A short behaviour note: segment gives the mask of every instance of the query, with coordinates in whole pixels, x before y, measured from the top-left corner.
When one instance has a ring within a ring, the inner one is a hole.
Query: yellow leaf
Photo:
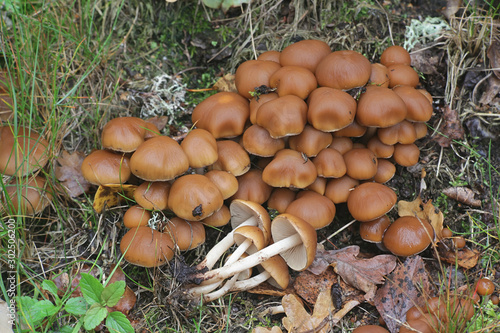
[[[435,233],[439,236],[443,229],[444,216],[440,210],[432,204],[432,199],[425,203],[423,203],[419,195],[415,200],[410,202],[402,200],[398,202],[398,214],[400,217],[405,216],[414,216],[426,220],[431,224],[434,229]]]
[[[99,214],[103,212],[105,208],[113,207],[123,202],[126,198],[131,199],[137,186],[133,185],[124,185],[119,184],[115,185],[100,185],[95,195],[93,206],[95,210]]]
[[[304,308],[298,297],[292,294],[285,295],[281,301],[287,317],[284,317],[282,321],[285,328],[290,332],[303,332],[308,331],[320,333],[325,333],[329,331],[330,325],[327,319],[335,309],[332,301],[331,290],[328,288],[320,292],[316,301],[312,315],[309,314]]]

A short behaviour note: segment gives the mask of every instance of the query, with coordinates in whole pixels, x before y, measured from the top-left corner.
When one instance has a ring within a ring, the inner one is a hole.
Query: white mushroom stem
[[[227,293],[229,292],[236,282],[238,277],[237,273],[230,279],[229,279],[223,287],[216,291],[205,295],[203,297],[203,301],[206,302],[210,302],[219,298],[223,296]],[[217,285],[220,283],[216,283]]]
[[[214,283],[228,278],[246,269],[254,267],[270,258],[296,246],[302,244],[302,239],[299,234],[295,234],[272,244],[257,252],[230,265],[224,267],[209,271],[203,274],[197,274],[194,278],[200,279],[206,281],[205,283]]]
[[[208,270],[212,269],[217,262],[230,247],[234,244],[234,240],[233,235],[234,230],[229,233],[218,243],[208,252],[204,260],[196,266],[197,270],[202,270],[208,267]]]
[[[253,288],[259,285],[267,280],[271,277],[270,273],[266,271],[263,271],[263,272],[253,277],[243,280],[235,282],[234,286],[230,289],[230,292],[234,292],[245,291]]]
[[[196,297],[202,294],[206,294],[217,288],[222,282],[222,281],[217,282],[213,283],[207,283],[203,281],[200,286],[191,288],[187,291],[190,296]],[[223,267],[226,267],[232,264],[238,260],[252,244],[252,239],[247,239],[241,244],[240,244],[229,258]]]

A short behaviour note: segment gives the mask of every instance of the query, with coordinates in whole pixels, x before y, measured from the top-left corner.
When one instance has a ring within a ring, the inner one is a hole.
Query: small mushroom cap
[[[383,238],[383,234],[390,224],[391,223],[390,219],[387,215],[383,215],[383,216],[374,220],[360,223],[359,232],[362,239],[368,242],[377,243],[381,243]]]
[[[363,325],[365,326],[360,326],[353,330],[352,333],[389,333],[389,331],[382,327],[375,325]]]
[[[381,127],[383,128],[395,125],[405,119],[407,112],[407,108],[404,102],[395,92],[388,88],[373,86],[367,88],[366,92],[362,93],[359,99],[356,114],[356,119],[359,124],[364,126]]]
[[[280,58],[281,52],[274,50],[270,50],[262,53],[257,57],[257,60],[266,61],[273,61],[279,64],[280,62]]]
[[[208,217],[200,221],[204,224],[213,227],[220,227],[225,225],[229,223],[231,216],[229,209],[226,205],[223,205],[220,209]]]
[[[91,153],[83,160],[81,168],[83,177],[90,183],[95,185],[122,184],[127,182],[131,175],[130,164],[129,158],[122,154],[104,150],[96,150]]]
[[[411,144],[417,139],[417,135],[414,123],[404,120],[397,124],[385,128],[381,128],[377,130],[377,136],[381,142],[387,145],[393,145],[397,143],[407,144]]]
[[[348,176],[355,179],[364,180],[369,179],[375,176],[377,169],[378,161],[376,156],[370,149],[364,148],[354,148],[344,154],[343,156],[346,167],[346,172]]]
[[[377,172],[373,179],[375,182],[380,183],[382,184],[387,182],[391,179],[392,179],[396,171],[396,168],[394,164],[388,160],[380,158],[378,159]]]
[[[235,74],[235,83],[239,94],[245,98],[249,99],[253,97],[250,92],[253,92],[255,88],[263,85],[269,87],[270,85],[269,79],[274,72],[281,68],[280,64],[273,61],[257,60],[248,60],[239,65]]]
[[[134,200],[140,205],[146,209],[151,210],[166,210],[168,207],[168,196],[170,191],[171,185],[169,182],[163,181],[158,182],[145,182],[138,186],[134,192]]]
[[[357,52],[349,50],[342,51],[335,51],[323,58],[316,68],[315,72],[319,85],[322,86],[343,90],[347,90],[358,87],[364,86],[369,80],[371,72],[371,65],[369,60],[361,54]]]
[[[218,153],[218,160],[212,165],[212,169],[216,170],[220,170],[229,172],[235,176],[240,176],[249,171],[251,165],[249,156],[245,149],[236,142],[229,140],[221,140],[217,141]]]
[[[0,126],[0,174],[19,177],[28,175],[44,167],[49,159],[49,143],[37,132],[28,128],[23,127],[19,127],[16,136],[14,133],[14,129],[9,126]]]
[[[224,200],[229,198],[237,192],[238,188],[238,181],[236,177],[231,173],[227,171],[217,170],[211,170],[204,175],[213,182],[219,189],[222,195]]]
[[[238,245],[240,245],[248,239],[251,239],[252,244],[250,246],[246,251],[249,255],[250,254],[254,253],[264,248],[264,247],[268,245],[263,232],[258,226],[244,225],[236,228],[233,233],[234,242]]]
[[[233,230],[240,226],[247,225],[258,226],[263,232],[266,242],[269,242],[271,235],[271,222],[269,214],[265,208],[259,204],[251,201],[237,199],[232,201],[230,205],[231,219],[231,225]]]
[[[411,66],[403,64],[394,64],[389,66],[388,65],[389,87],[392,88],[401,85],[409,86],[412,87],[416,87],[419,83],[419,78],[418,74]]]
[[[125,227],[129,229],[141,226],[148,226],[148,222],[151,217],[151,212],[145,209],[139,205],[134,205],[127,209],[123,217],[123,223]]]
[[[185,251],[193,249],[199,246],[205,242],[205,230],[204,226],[201,222],[195,221],[187,221],[178,217],[174,217],[170,219],[167,227],[171,236],[175,243],[181,251]]]
[[[400,327],[399,332],[400,333],[409,333],[413,332],[428,333],[432,333],[436,331],[424,320],[420,319],[411,319],[413,320],[408,320],[405,324]]]
[[[174,244],[171,238],[168,234],[157,231],[145,226],[141,227],[133,228],[128,231],[123,237],[120,244],[120,249],[126,260],[135,265],[145,267],[157,267],[163,265],[173,258],[174,252],[173,253]]]
[[[310,159],[304,159],[301,153],[290,149],[283,149],[276,154],[274,158],[264,169],[262,175],[262,179],[268,184],[274,187],[285,187],[304,188],[312,184],[316,180],[317,176],[316,168]]]
[[[367,130],[367,127],[359,124],[355,119],[352,123],[345,127],[339,130],[332,133],[334,137],[359,137],[364,136]]]
[[[245,98],[233,92],[220,92],[207,98],[196,106],[192,113],[192,121],[198,128],[207,130],[217,139],[235,137],[242,134],[244,130],[245,124],[249,117],[249,101]],[[274,63],[275,65],[280,66]]]
[[[287,263],[289,267],[297,271],[305,270],[313,261],[316,253],[317,241],[317,235],[315,229],[307,222],[300,218],[290,214],[285,213],[277,216],[273,221],[271,225],[271,231],[274,244],[281,240],[297,234],[302,239],[302,243],[281,253],[280,254]]]
[[[301,152],[305,154],[309,157],[313,157],[317,155],[323,149],[328,147],[331,143],[333,138],[331,134],[316,129],[310,125],[306,125],[301,133],[295,136],[290,137],[288,141],[289,147],[294,150]]]
[[[267,203],[268,207],[276,210],[280,213],[284,213],[289,204],[295,199],[296,192],[288,188],[274,188],[271,194]]]
[[[434,231],[431,225],[427,221],[411,216],[403,216],[394,221],[389,227],[384,234],[383,243],[386,248],[394,254],[400,256],[410,256],[424,251],[430,244],[434,235]]]
[[[325,178],[318,176],[314,182],[310,185],[305,188],[307,190],[315,192],[321,195],[324,195],[325,193],[327,181],[327,178]]]
[[[324,196],[312,191],[302,191],[293,202],[290,203],[284,212],[298,217],[304,220],[313,226],[317,230],[327,226],[333,221],[336,213],[336,209],[334,204],[331,200]]]
[[[384,185],[377,183],[367,182],[356,187],[349,195],[347,202],[348,209],[355,220],[362,221],[371,221],[385,214],[391,210],[396,203],[397,199],[396,193],[390,188]]]
[[[287,65],[300,66],[306,68],[314,73],[318,64],[321,60],[332,52],[329,46],[326,42],[319,40],[302,40],[285,47],[282,51],[280,57],[280,62],[282,66],[289,66]]]
[[[491,295],[495,290],[495,286],[494,284],[490,279],[486,278],[482,278],[477,281],[476,286],[477,293],[482,296]]]
[[[359,180],[351,178],[347,174],[339,178],[332,179],[327,182],[324,195],[331,200],[336,204],[347,202],[350,194],[355,187],[359,185]]]
[[[372,64],[371,65],[371,73],[369,83],[370,85],[374,85],[384,87],[388,87],[389,85],[389,80],[388,71],[387,67],[380,63],[374,63]]]
[[[344,160],[343,156],[340,152],[333,148],[326,148],[319,152],[319,154],[311,160],[316,167],[319,176],[327,178],[339,178],[345,175],[347,170],[346,164]]]
[[[144,142],[146,138],[158,136],[161,135],[155,125],[150,123],[148,124],[142,119],[135,117],[117,117],[107,122],[102,131],[101,136],[101,143],[104,149],[108,149],[120,152],[133,152]]]
[[[238,189],[234,195],[230,199],[232,200],[239,199],[251,201],[262,204],[268,200],[270,195],[272,191],[272,187],[263,181],[262,176],[262,171],[257,169],[252,169],[243,175],[238,177],[237,176],[238,184]]]
[[[142,179],[148,181],[163,181],[170,180],[184,173],[188,170],[189,166],[188,158],[178,143],[170,137],[164,136],[159,136],[148,140],[139,146],[133,154],[130,160],[130,166],[133,174]]]
[[[432,116],[433,111],[432,104],[428,101],[427,97],[416,89],[410,86],[398,86],[393,89],[394,92],[403,99],[407,107],[407,112],[406,119],[411,121],[420,122],[424,122],[429,121]]]
[[[338,137],[334,135],[331,145],[328,147],[335,149],[343,155],[345,153],[353,148],[353,143],[351,138],[349,137],[344,137],[340,136]]]
[[[266,94],[262,94],[252,98],[249,105],[250,111],[250,122],[255,125],[257,121],[256,118],[258,110],[261,106],[269,101],[279,98],[278,94],[274,92],[271,92]]]
[[[313,90],[317,88],[317,83],[315,75],[309,70],[303,67],[295,66],[283,66],[271,75],[270,80],[270,88],[276,88],[276,91],[280,97],[288,95],[294,95],[302,99],[306,99]]]
[[[393,157],[396,163],[402,166],[406,166],[407,167],[412,166],[418,163],[420,155],[420,151],[417,145],[413,144],[399,144],[399,143],[394,146],[395,147]]]
[[[392,145],[386,144],[381,141],[378,137],[379,136],[373,136],[367,143],[367,148],[371,150],[375,155],[378,158],[388,158],[392,157],[394,150],[394,146]]]
[[[277,288],[284,289],[288,287],[290,280],[290,276],[287,264],[285,260],[281,256],[277,255],[267,260],[260,264],[261,265],[256,268],[260,271],[267,271],[271,276],[265,281]]]
[[[344,91],[327,87],[319,87],[312,92],[307,100],[308,108],[308,113],[307,115],[309,123],[315,128],[322,131],[329,132],[337,131],[348,126],[354,121],[356,112],[357,104],[353,97]]]
[[[16,178],[9,184],[5,185],[5,192],[0,197],[1,198],[0,202],[5,208],[9,207],[14,215],[18,213],[25,215],[34,215],[43,211],[50,203],[52,199],[52,193],[46,189],[46,179],[41,176],[29,176],[31,177]]]
[[[267,102],[258,108],[256,116],[256,124],[257,124],[267,129],[272,138],[278,138],[300,134],[303,130],[307,121],[307,103],[302,99],[293,95],[287,95]]]
[[[285,148],[285,140],[282,138],[275,139],[271,137],[268,131],[263,127],[254,124],[246,129],[242,137],[241,143],[247,152],[254,155],[264,157],[269,157],[273,156],[280,150]]]
[[[210,165],[216,162],[218,158],[217,145],[215,137],[210,132],[200,128],[194,129],[188,133],[181,143],[181,147],[187,156],[191,168],[202,168]]]
[[[397,45],[393,45],[385,49],[382,54],[380,61],[383,65],[388,66],[395,64],[403,64],[409,66],[411,65],[411,59],[410,55],[406,49],[401,46]]]
[[[223,203],[223,199],[221,193],[215,184],[206,177],[202,175],[194,174],[188,174],[180,177],[174,181],[170,190],[168,201],[168,207],[180,218],[190,221],[199,221],[211,215],[222,207]]]

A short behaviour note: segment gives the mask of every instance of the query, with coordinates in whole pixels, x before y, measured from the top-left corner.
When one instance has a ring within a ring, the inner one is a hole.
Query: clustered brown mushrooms
[[[278,51],[267,52],[257,59],[243,62],[234,73],[237,92],[219,92],[207,98],[194,109],[191,120],[196,128],[188,133],[180,144],[166,136],[160,135],[154,126],[140,119],[128,117],[114,119],[105,125],[102,134],[103,150],[93,152],[83,161],[82,172],[95,185],[122,184],[133,178],[143,180],[134,195],[136,203],[124,216],[124,223],[129,229],[119,246],[127,261],[149,267],[163,264],[173,257],[175,249],[191,249],[202,243],[205,226],[220,227],[231,221],[232,231],[210,250],[191,277],[200,284],[187,290],[187,295],[212,300],[230,291],[242,290],[268,279],[283,287],[287,278],[278,277],[271,267],[283,266],[282,257],[292,269],[303,270],[310,264],[316,249],[316,230],[328,226],[336,215],[336,205],[346,203],[351,215],[360,222],[362,238],[382,244],[396,255],[407,256],[425,250],[434,234],[429,222],[414,218],[402,218],[392,223],[386,215],[397,202],[395,191],[383,184],[393,178],[397,165],[410,166],[419,161],[419,150],[414,142],[427,134],[426,123],[432,115],[432,97],[418,87],[420,78],[410,65],[410,55],[402,47],[394,46],[385,50],[379,63],[373,64],[363,55],[354,51],[332,51],[326,42],[318,40],[303,40]],[[150,229],[156,213],[167,211],[170,217],[163,230]],[[418,236],[425,238],[422,244],[408,244],[404,250],[393,244]],[[252,277],[244,277],[245,272],[256,265],[261,273]],[[266,207],[276,209],[279,215],[271,222]],[[227,262],[221,259],[232,252]],[[153,257],[146,261],[146,251]]]
[[[48,190],[45,177],[39,172],[47,163],[49,159],[49,143],[37,132],[25,127],[14,127],[10,125],[0,126],[0,176],[12,177],[11,181],[5,184],[4,192],[0,194],[0,201],[2,210],[13,212],[13,214],[32,215],[40,213],[49,205],[52,198],[52,192]]]

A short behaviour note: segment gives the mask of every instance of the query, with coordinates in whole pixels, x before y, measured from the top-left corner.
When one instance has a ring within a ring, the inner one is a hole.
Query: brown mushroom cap
[[[303,99],[293,95],[287,95],[267,102],[259,107],[256,116],[256,124],[257,124],[267,129],[272,138],[278,138],[300,134],[302,132],[307,121],[307,105]]]
[[[424,122],[429,121],[432,115],[433,111],[432,104],[428,102],[426,96],[421,93],[416,89],[410,86],[397,86],[393,90],[405,103],[407,107],[407,112],[406,119],[411,121],[420,122]]]
[[[349,150],[353,149],[353,143],[351,138],[349,137],[344,137],[340,136],[338,137],[334,135],[331,145],[328,147],[335,149],[341,153],[342,155]]]
[[[213,182],[219,189],[222,195],[224,200],[232,196],[238,189],[238,180],[234,175],[229,172],[220,170],[211,170],[204,175]]]
[[[144,142],[146,138],[154,137],[161,135],[155,125],[150,123],[148,124],[142,119],[135,117],[117,117],[107,122],[102,131],[101,136],[101,143],[104,149],[108,149],[121,152],[133,152]]]
[[[382,327],[375,325],[363,325],[365,326],[360,326],[353,330],[352,333],[388,333],[389,331]]]
[[[394,146],[395,148],[393,156],[394,159],[397,164],[408,167],[417,164],[419,160],[420,152],[419,147],[414,144],[399,144],[399,143]]]
[[[277,255],[263,262],[257,267],[260,272],[265,271],[269,273],[270,277],[265,281],[273,286],[280,289],[285,289],[289,286],[290,278],[288,267],[286,262],[281,256]]]
[[[434,231],[431,225],[427,221],[411,216],[403,216],[394,221],[389,227],[384,234],[383,243],[386,248],[394,254],[400,256],[410,256],[424,251],[430,244],[434,235]]]
[[[354,121],[356,112],[357,104],[353,97],[344,91],[327,87],[319,87],[312,92],[307,100],[308,108],[308,122],[316,129],[327,132],[337,131],[348,126]]]
[[[358,186],[350,193],[347,201],[348,209],[355,220],[362,221],[371,221],[387,213],[393,208],[397,201],[397,197],[394,191],[387,186],[377,183],[367,182],[369,183],[364,183]]]
[[[180,144],[188,159],[190,168],[201,168],[213,164],[218,158],[217,146],[215,138],[210,132],[200,128],[198,128],[189,132]]]
[[[303,67],[314,73],[319,62],[331,52],[329,45],[325,42],[320,40],[302,40],[285,47],[282,51],[280,57],[280,63],[284,66],[288,66],[290,65]]]
[[[252,124],[256,124],[257,121],[256,118],[258,110],[261,106],[267,102],[279,98],[278,94],[274,92],[271,92],[267,94],[263,94],[253,97],[250,101],[249,107],[250,109],[250,114],[249,119]]]
[[[369,83],[370,85],[374,85],[384,87],[388,88],[389,84],[389,80],[388,71],[387,67],[380,63],[375,63],[371,64],[371,73]]]
[[[130,229],[135,228],[141,226],[148,226],[148,222],[151,217],[151,212],[145,209],[139,205],[134,205],[127,209],[123,217],[123,223],[125,227]]]
[[[326,148],[321,150],[317,156],[312,159],[313,164],[315,165],[317,170],[318,176],[329,178],[339,178],[345,175],[347,170],[346,164],[342,155],[340,152],[333,148]]]
[[[388,65],[389,87],[392,88],[401,85],[411,86],[412,87],[416,87],[419,83],[419,78],[418,74],[411,66],[402,64],[394,64],[389,66]]]
[[[141,227],[133,228],[128,231],[123,237],[120,244],[120,249],[126,260],[135,265],[145,267],[157,267],[163,265],[173,258],[174,252],[173,253],[174,244],[171,238],[168,234],[157,231],[145,226]]]
[[[166,182],[145,182],[140,185],[135,189],[134,194],[134,199],[138,204],[144,208],[151,210],[166,210],[168,207],[168,197],[171,185],[170,183],[165,181]]]
[[[306,125],[301,133],[295,136],[290,137],[288,141],[289,147],[294,150],[301,152],[305,154],[309,157],[314,157],[322,150],[330,145],[332,141],[332,135],[329,133],[323,132],[314,128],[310,125]]]
[[[347,202],[349,196],[351,192],[355,187],[359,185],[359,180],[351,178],[347,174],[339,178],[332,179],[327,182],[325,191],[324,195],[331,200],[336,204]]]
[[[299,235],[302,240],[301,244],[298,245],[280,253],[280,255],[287,263],[289,267],[297,271],[305,270],[313,261],[316,253],[317,239],[317,235],[315,229],[308,223],[302,219],[290,214],[279,214],[273,221],[271,225],[271,231],[274,244],[289,237],[296,234]]]
[[[280,58],[281,52],[274,50],[270,50],[262,53],[257,57],[257,60],[264,61],[273,61],[279,64],[280,62]]]
[[[378,161],[377,172],[374,177],[373,180],[378,183],[385,183],[392,179],[396,171],[396,168],[394,164],[388,160],[379,157]]]
[[[26,215],[34,215],[42,212],[50,203],[52,199],[52,193],[46,189],[46,179],[41,176],[16,178],[10,183],[5,186],[5,192],[0,196],[1,202],[5,209],[10,209],[13,215],[19,214]]]
[[[378,161],[376,156],[370,149],[364,148],[353,148],[344,154],[343,157],[345,162],[347,175],[355,179],[364,180],[369,179],[375,176],[377,169]]]
[[[486,278],[482,278],[477,281],[476,286],[476,290],[478,294],[482,296],[491,295],[495,290],[495,286],[493,282],[490,279]]]
[[[251,243],[245,253],[251,254],[256,252],[264,248],[267,244],[263,231],[257,226],[249,225],[244,225],[236,228],[233,233],[233,236],[235,244],[240,245],[248,239],[250,239]]]
[[[359,124],[355,119],[352,123],[345,127],[337,131],[331,133],[335,137],[349,137],[347,138],[356,137],[361,137],[366,134],[367,128],[368,127]]]
[[[399,332],[400,333],[409,333],[413,332],[428,333],[433,333],[436,331],[424,320],[418,319],[414,319],[412,320],[408,320],[405,324],[400,327]]]
[[[287,187],[304,188],[312,184],[316,180],[317,174],[315,165],[308,159],[305,160],[301,153],[290,149],[283,149],[276,154],[274,158],[264,169],[262,175],[262,179],[268,184],[274,187]]]
[[[19,177],[28,175],[44,167],[48,161],[49,157],[49,143],[37,132],[28,128],[23,127],[19,127],[15,136],[14,128],[8,126],[0,126],[0,174]]]
[[[294,95],[302,99],[306,99],[309,95],[317,86],[316,78],[312,72],[304,67],[294,66],[283,66],[271,75],[269,80],[271,88],[276,88],[276,91],[280,97],[288,95]]]
[[[118,184],[123,184],[130,178],[131,174],[129,158],[122,154],[104,150],[96,150],[91,153],[83,160],[81,168],[83,177],[90,183],[95,185]]]
[[[223,203],[222,195],[216,185],[205,176],[196,174],[188,174],[180,177],[174,181],[170,190],[168,201],[169,208],[180,218],[190,221],[199,221],[211,215],[222,207]]]
[[[392,145],[386,144],[381,141],[378,136],[373,136],[367,143],[367,148],[373,152],[377,158],[388,158],[392,157],[394,150],[394,146]]]
[[[238,189],[234,195],[229,199],[232,200],[239,199],[246,200],[262,204],[267,201],[272,191],[272,187],[265,183],[262,178],[262,171],[257,169],[252,169],[243,175],[237,177],[238,183]]]
[[[381,243],[382,241],[385,230],[388,228],[391,222],[390,218],[386,215],[384,215],[374,220],[360,223],[359,232],[362,239],[368,242],[377,243]]]
[[[280,64],[273,61],[255,60],[248,60],[239,65],[235,74],[235,83],[239,94],[245,98],[249,99],[253,97],[250,92],[253,92],[255,88],[263,85],[269,87],[270,85],[269,79],[274,72],[281,68]]]
[[[274,188],[268,200],[267,205],[269,208],[277,210],[280,214],[284,213],[289,204],[295,199],[296,192],[288,188]]]
[[[403,64],[409,66],[411,65],[411,59],[410,55],[407,50],[402,47],[403,46],[394,45],[385,49],[382,54],[380,61],[383,65],[388,66],[395,64]]]
[[[361,54],[354,51],[346,50],[344,51],[335,51],[323,58],[316,68],[315,72],[319,85],[322,86],[343,90],[347,90],[358,87],[364,86],[369,80],[371,72],[371,65],[368,59]]]
[[[314,182],[310,185],[305,188],[307,190],[309,190],[317,193],[321,195],[324,195],[326,187],[327,181],[327,179],[323,177],[318,176]]]
[[[250,158],[248,154],[242,146],[235,142],[231,140],[220,140],[222,141],[217,141],[218,159],[211,167],[215,170],[220,170],[229,172],[235,176],[240,176],[247,172],[250,168]]]
[[[406,120],[404,120],[399,123],[395,125],[389,127],[377,129],[377,136],[381,142],[387,145],[393,145],[397,143],[407,144],[411,144],[417,139],[417,135],[414,124]]]
[[[249,107],[249,101],[243,97],[233,92],[220,92],[207,98],[196,106],[192,113],[192,122],[199,128],[207,130],[217,139],[234,137],[242,134],[244,130],[245,124],[249,117],[250,110]]]
[[[139,146],[133,154],[130,160],[130,165],[132,173],[136,176],[147,181],[163,181],[170,180],[186,172],[189,167],[189,162],[186,155],[178,143],[170,137],[164,136],[159,136],[148,140]]]
[[[404,102],[395,92],[390,89],[376,86],[371,86],[363,93],[362,93],[358,101],[358,105],[356,113],[356,119],[359,124],[364,126],[381,127],[387,127],[395,125],[405,119],[407,112],[406,104]]]
[[[275,156],[276,152],[284,148],[285,148],[285,142],[283,138],[275,139],[271,137],[268,131],[264,128],[258,125],[253,125],[248,127],[243,134],[241,142],[242,145],[248,153],[258,156],[265,157]]]
[[[333,220],[336,213],[336,209],[334,204],[331,200],[324,196],[312,191],[301,191],[295,200],[289,204],[284,212],[301,218],[313,226],[316,230],[328,226]]]
[[[175,243],[181,251],[185,251],[193,249],[199,246],[205,242],[205,229],[202,223],[195,221],[187,221],[178,217],[172,217],[167,226],[168,231]]]
[[[225,225],[229,223],[231,216],[229,209],[226,205],[223,205],[220,209],[208,217],[207,217],[199,222],[201,222],[206,225],[214,227],[220,227]]]

